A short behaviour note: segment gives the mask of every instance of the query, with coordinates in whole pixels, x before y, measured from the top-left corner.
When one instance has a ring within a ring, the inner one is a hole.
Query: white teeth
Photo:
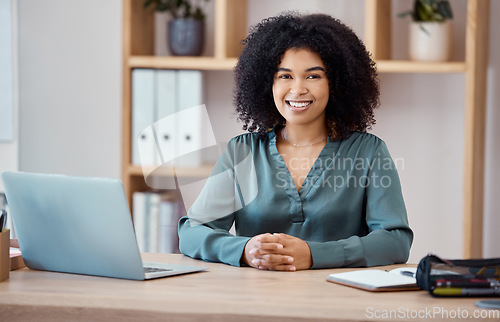
[[[311,102],[297,102],[289,101],[289,105],[293,107],[297,107],[299,108],[308,106]]]

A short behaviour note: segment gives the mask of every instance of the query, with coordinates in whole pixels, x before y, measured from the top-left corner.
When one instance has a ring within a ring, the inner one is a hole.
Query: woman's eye
[[[283,75],[279,75],[278,78],[283,79],[291,79],[291,76],[287,74],[281,74]]]
[[[309,75],[308,74],[307,79],[317,79],[322,77],[319,75],[314,74],[313,75]]]

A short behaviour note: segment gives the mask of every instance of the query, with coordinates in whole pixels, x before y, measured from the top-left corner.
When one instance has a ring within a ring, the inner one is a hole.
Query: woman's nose
[[[303,94],[307,92],[307,88],[304,83],[303,80],[299,79],[296,79],[292,84],[290,89],[290,93],[294,94],[299,95]]]

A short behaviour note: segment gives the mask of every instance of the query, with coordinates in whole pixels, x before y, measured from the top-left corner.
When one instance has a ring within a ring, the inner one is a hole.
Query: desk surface
[[[469,318],[481,313],[477,321],[499,321],[499,311],[480,310],[473,305],[479,298],[464,298],[442,299],[434,298],[423,291],[389,292],[374,293],[326,282],[327,275],[334,272],[348,271],[348,269],[313,270],[293,272],[260,271],[252,268],[237,268],[221,264],[207,263],[172,254],[143,254],[143,260],[203,266],[209,267],[206,272],[146,281],[134,281],[30,270],[26,268],[11,272],[9,280],[0,283],[0,316],[3,321],[34,320],[40,321],[85,320],[101,321],[118,320],[155,321],[261,321],[265,320],[280,321],[364,321],[407,320],[418,321],[424,318],[437,321],[453,320],[466,314]]]

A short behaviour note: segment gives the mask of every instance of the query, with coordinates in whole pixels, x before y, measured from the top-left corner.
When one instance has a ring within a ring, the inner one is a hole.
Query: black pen
[[[0,221],[0,232],[3,232],[5,228],[7,221],[7,212],[5,210],[1,210]]]
[[[416,277],[416,273],[409,271],[400,271],[401,274],[407,276],[415,278]]]

